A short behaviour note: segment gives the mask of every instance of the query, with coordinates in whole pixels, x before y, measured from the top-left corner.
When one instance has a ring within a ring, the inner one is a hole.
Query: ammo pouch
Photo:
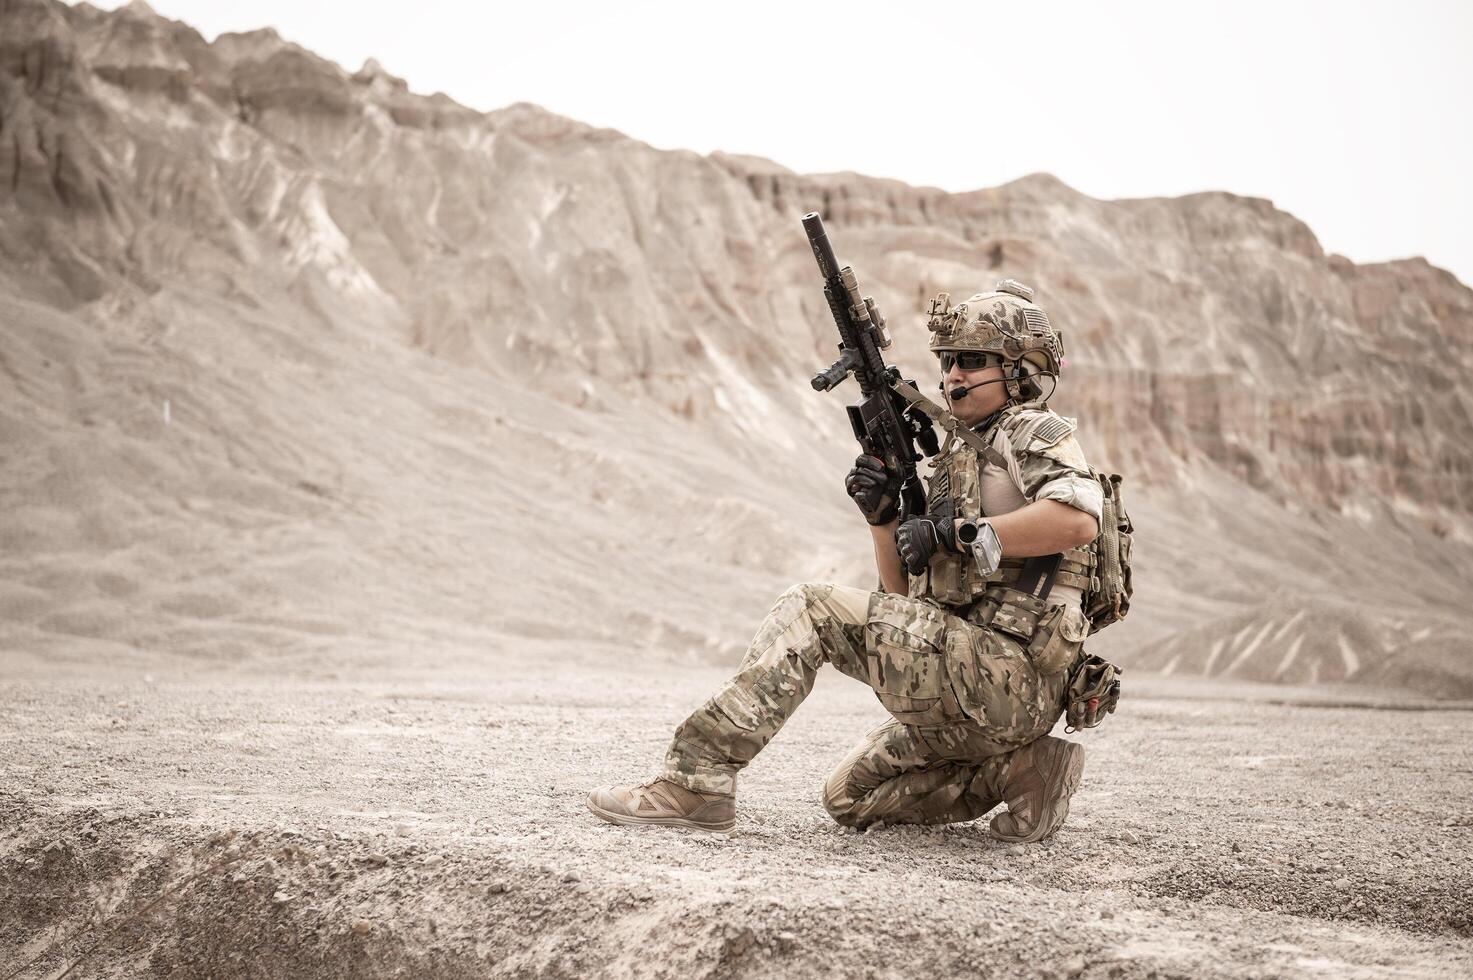
[[[1006,587],[990,586],[982,605],[988,608],[987,626],[1013,636],[1026,646],[1030,643],[1047,608],[1045,602],[1030,594]]]
[[[1066,691],[1066,732],[1095,727],[1117,707],[1120,691],[1120,668],[1100,657],[1092,655],[1081,662],[1071,673]]]

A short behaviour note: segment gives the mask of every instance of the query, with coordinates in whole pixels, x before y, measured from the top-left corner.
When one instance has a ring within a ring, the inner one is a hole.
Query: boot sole
[[[673,817],[638,817],[604,809],[589,799],[585,801],[592,813],[601,819],[612,823],[627,826],[658,826],[677,827],[711,833],[725,833],[734,829],[736,821],[734,817],[729,821],[721,823],[700,823],[687,818]]]
[[[1049,819],[1041,820],[1033,832],[1027,835],[1013,837],[1000,834],[994,829],[991,836],[1004,843],[1036,843],[1047,839],[1054,835],[1063,824],[1069,812],[1071,798],[1081,782],[1085,748],[1077,743],[1066,742],[1067,748],[1060,751],[1064,756],[1062,779],[1064,789],[1060,802],[1047,813]]]

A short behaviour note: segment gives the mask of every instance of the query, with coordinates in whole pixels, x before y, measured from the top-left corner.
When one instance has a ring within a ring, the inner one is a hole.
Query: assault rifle
[[[925,493],[917,474],[916,463],[924,457],[916,451],[917,443],[928,457],[938,453],[939,444],[929,416],[903,399],[894,386],[904,382],[897,367],[886,365],[880,352],[891,347],[891,338],[872,297],[861,295],[852,266],[840,268],[818,213],[804,215],[802,222],[825,282],[824,292],[840,336],[839,358],[829,367],[812,378],[813,389],[827,392],[852,374],[860,386],[861,402],[846,407],[853,432],[865,452],[882,460],[891,472],[902,474],[900,518],[926,513]]]

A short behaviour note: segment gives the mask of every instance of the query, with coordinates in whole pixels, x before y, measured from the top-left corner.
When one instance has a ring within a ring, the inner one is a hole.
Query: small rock
[[[363,920],[359,920],[352,923],[351,930],[354,934],[362,936],[370,933],[372,929],[372,925],[368,922]]]
[[[575,871],[568,871],[561,876],[561,881],[565,883],[574,883],[580,881],[580,877]]]
[[[790,931],[784,931],[777,934],[776,939],[779,946],[783,951],[789,951],[795,948],[798,942],[798,938],[797,934]]]
[[[284,904],[290,901],[295,897],[283,890],[278,890],[273,894],[272,899],[273,903],[280,904]]]
[[[381,853],[374,852],[365,856],[363,860],[368,864],[375,867],[382,867],[390,863],[390,858]]]
[[[1241,853],[1242,849],[1241,845],[1237,842],[1233,842],[1231,846],[1231,851],[1234,853]]]
[[[1350,877],[1341,877],[1333,882],[1331,885],[1337,889],[1346,889],[1350,887],[1352,883]]]
[[[394,826],[393,831],[396,836],[405,836],[411,833],[412,829],[408,824],[400,823]]]
[[[1084,957],[1080,956],[1075,956],[1065,961],[1060,968],[1066,977],[1075,977],[1081,975],[1085,969],[1086,965]]]
[[[1134,845],[1139,843],[1139,839],[1137,835],[1130,831],[1125,831],[1120,836],[1120,840],[1124,843]]]
[[[1104,910],[1100,912],[1100,919],[1115,919],[1115,913],[1110,910]]]
[[[439,866],[443,861],[442,855],[432,854],[425,857],[421,862],[424,867],[433,868]]]
[[[505,882],[497,881],[489,884],[488,891],[488,895],[497,895],[506,893],[509,889]]]

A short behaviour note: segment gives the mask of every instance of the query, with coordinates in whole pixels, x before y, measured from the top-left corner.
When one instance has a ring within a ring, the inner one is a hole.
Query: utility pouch
[[[1040,620],[1026,650],[1041,675],[1054,675],[1074,664],[1088,634],[1088,622],[1077,606],[1056,605],[1048,609]]]
[[[999,603],[989,623],[991,628],[1012,635],[1026,647],[1032,639],[1047,607],[1042,600],[1032,595],[1013,589],[1005,587],[992,590]]]
[[[1114,664],[1100,657],[1092,655],[1081,662],[1070,675],[1066,697],[1066,733],[1099,725],[1106,715],[1114,712],[1119,700],[1121,670]]]
[[[1085,592],[1084,609],[1090,621],[1092,633],[1124,618],[1128,612],[1133,591],[1131,565],[1133,524],[1124,506],[1120,487],[1122,478],[1116,474],[1107,474],[1092,468],[1090,472],[1100,484],[1103,496],[1099,535],[1090,546],[1095,558],[1089,585]]]

